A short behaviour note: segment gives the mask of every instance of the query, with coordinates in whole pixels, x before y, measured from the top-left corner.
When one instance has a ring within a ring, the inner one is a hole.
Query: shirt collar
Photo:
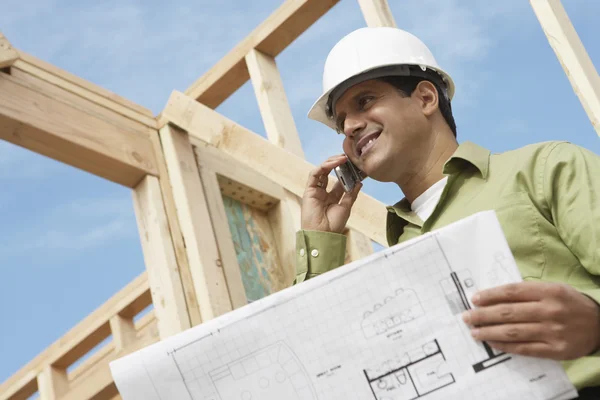
[[[490,151],[472,142],[467,141],[459,145],[459,146],[449,160],[444,164],[443,171],[444,175],[451,175],[464,170],[466,166],[465,163],[473,166],[478,169],[483,179],[487,179],[489,171]]]
[[[489,173],[490,151],[470,141],[464,141],[456,150],[444,165],[443,170],[444,175],[453,175],[462,172],[470,166],[476,167],[483,179],[487,179]],[[397,239],[400,232],[407,223],[411,223],[421,227],[423,223],[417,215],[411,210],[411,206],[407,199],[403,198],[402,200],[392,206],[387,206],[388,213],[387,226],[388,241]]]

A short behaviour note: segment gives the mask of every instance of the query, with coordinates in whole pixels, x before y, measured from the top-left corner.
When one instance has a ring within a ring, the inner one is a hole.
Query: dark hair
[[[437,83],[431,80],[420,77],[410,76],[385,76],[378,79],[390,84],[396,88],[402,94],[406,96],[410,96],[420,82],[426,80],[434,85],[438,93],[439,102],[439,108],[442,115],[456,138],[457,134],[456,124],[452,112],[450,101],[444,96],[443,92]]]

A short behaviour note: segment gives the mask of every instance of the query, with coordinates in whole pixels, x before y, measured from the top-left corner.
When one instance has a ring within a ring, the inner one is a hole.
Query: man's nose
[[[352,138],[361,131],[365,129],[366,123],[363,118],[356,118],[352,116],[348,115],[344,122],[344,133],[348,138]]]

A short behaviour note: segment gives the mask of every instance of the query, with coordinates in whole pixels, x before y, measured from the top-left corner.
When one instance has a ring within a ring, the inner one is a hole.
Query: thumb
[[[358,182],[355,186],[352,191],[348,193],[344,193],[344,195],[339,204],[345,208],[350,209],[353,205],[358,197],[358,195],[363,186],[362,182]]]

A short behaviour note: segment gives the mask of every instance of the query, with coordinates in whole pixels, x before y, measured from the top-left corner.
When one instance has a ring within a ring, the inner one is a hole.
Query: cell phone
[[[353,164],[347,156],[347,161],[343,164],[339,166],[334,168],[337,177],[346,192],[351,192],[354,188],[358,182],[360,182],[366,178],[366,174]]]

